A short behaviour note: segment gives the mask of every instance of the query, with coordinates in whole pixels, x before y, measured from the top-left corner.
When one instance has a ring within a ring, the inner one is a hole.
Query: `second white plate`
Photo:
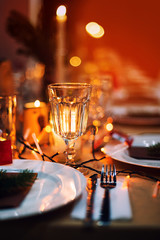
[[[154,160],[140,159],[136,159],[129,156],[128,151],[127,149],[123,149],[123,145],[122,148],[118,149],[119,150],[114,152],[116,153],[114,153],[110,150],[111,151],[106,153],[111,156],[115,160],[130,164],[146,167],[155,168],[160,168],[160,160]],[[158,142],[160,142],[160,135],[158,134],[144,134],[142,135],[137,135],[133,136],[134,140],[133,142],[133,146],[143,146],[147,147],[154,144]],[[105,151],[105,148],[104,149]]]

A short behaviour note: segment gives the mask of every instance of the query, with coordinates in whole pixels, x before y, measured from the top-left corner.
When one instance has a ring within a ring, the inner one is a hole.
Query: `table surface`
[[[69,239],[79,239],[83,238],[96,239],[102,235],[107,234],[107,236],[111,235],[113,240],[118,238],[123,237],[123,239],[135,239],[135,236],[139,236],[139,238],[143,238],[145,234],[145,239],[153,238],[160,234],[160,192],[156,199],[151,196],[155,185],[155,181],[136,176],[130,177],[129,188],[129,195],[133,214],[133,218],[129,221],[112,221],[109,226],[99,227],[95,223],[92,228],[86,230],[83,221],[70,218],[70,213],[74,205],[74,202],[62,208],[40,215],[17,220],[1,221],[0,224],[0,233],[4,237],[1,239],[10,239],[14,236],[17,239],[52,239],[56,237],[63,239],[68,236]],[[141,171],[146,174],[158,177],[160,174],[160,169],[137,166],[120,162],[110,158],[106,158],[108,163],[115,163],[117,171],[124,170]],[[160,126],[152,126],[154,127],[146,126],[145,127],[139,126],[114,125],[115,129],[120,130],[126,133],[131,134],[154,133],[160,133]],[[101,169],[102,162],[93,163],[95,168]],[[82,156],[84,160],[88,160],[90,156],[85,153]],[[100,157],[100,153],[95,153],[99,155]]]

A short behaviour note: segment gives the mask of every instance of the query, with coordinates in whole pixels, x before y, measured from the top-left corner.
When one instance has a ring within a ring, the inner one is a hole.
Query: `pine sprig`
[[[34,181],[37,176],[37,174],[32,171],[26,169],[21,172],[17,173],[9,173],[4,170],[0,170],[0,197],[4,196],[21,191],[30,186]]]
[[[149,146],[148,149],[147,148],[149,154],[153,156],[160,156],[160,142],[159,142],[154,145]]]

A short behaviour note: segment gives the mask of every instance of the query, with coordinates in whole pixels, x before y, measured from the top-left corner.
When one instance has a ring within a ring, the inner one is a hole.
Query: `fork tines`
[[[115,165],[114,163],[112,167],[111,163],[108,167],[108,165],[106,165],[106,170],[103,164],[102,168],[101,173],[100,183],[102,187],[106,187],[115,186],[116,184],[116,170]]]

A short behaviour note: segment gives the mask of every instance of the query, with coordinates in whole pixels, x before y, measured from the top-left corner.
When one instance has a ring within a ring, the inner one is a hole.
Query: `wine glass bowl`
[[[57,83],[48,85],[49,97],[49,101],[51,105],[51,109],[53,126],[54,132],[59,135],[63,138],[67,146],[65,153],[66,157],[66,164],[70,165],[74,164],[74,158],[76,153],[74,148],[75,140],[85,132],[87,126],[89,107],[89,103],[91,91],[91,85],[86,83]]]

